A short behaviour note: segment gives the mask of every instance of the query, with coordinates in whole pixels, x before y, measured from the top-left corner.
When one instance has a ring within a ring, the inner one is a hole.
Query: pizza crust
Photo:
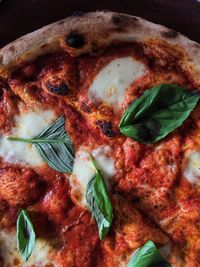
[[[192,69],[200,75],[200,44],[190,40],[186,37],[175,31],[160,25],[155,24],[141,18],[120,13],[100,11],[97,12],[87,13],[76,16],[75,15],[46,26],[22,37],[7,45],[0,50],[0,69],[1,75],[5,75],[24,62],[32,60],[41,55],[62,49],[66,50],[75,56],[88,52],[94,54],[112,43],[119,42],[137,42],[148,43],[153,41],[160,42],[168,46],[178,53],[179,53],[179,57],[182,61],[182,65],[186,63],[188,69]],[[76,33],[81,34],[84,38],[84,45],[80,48],[70,48],[66,43],[66,36],[72,33]]]

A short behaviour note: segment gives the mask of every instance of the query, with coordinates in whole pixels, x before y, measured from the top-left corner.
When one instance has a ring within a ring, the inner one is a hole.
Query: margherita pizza
[[[200,266],[200,107],[198,103],[200,98],[200,45],[174,31],[133,16],[109,12],[95,12],[74,15],[29,34],[9,44],[0,50],[0,266],[7,267],[25,266],[30,267],[140,267],[155,266],[196,267]]]

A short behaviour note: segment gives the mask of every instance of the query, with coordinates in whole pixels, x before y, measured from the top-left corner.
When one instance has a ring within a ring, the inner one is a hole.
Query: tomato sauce
[[[0,132],[9,132],[13,123],[13,116],[18,113],[17,103],[22,100],[30,108],[51,108],[57,116],[66,115],[66,128],[72,140],[76,151],[81,146],[88,146],[92,149],[101,145],[110,145],[113,150],[113,157],[118,174],[113,179],[113,186],[111,190],[111,197],[114,207],[114,221],[112,229],[104,241],[99,240],[97,226],[88,209],[80,206],[73,199],[69,182],[69,175],[59,173],[44,165],[33,170],[19,166],[5,163],[1,159],[0,166],[1,177],[0,184],[0,227],[10,229],[15,227],[18,212],[20,208],[26,208],[30,212],[37,235],[46,238],[55,239],[53,259],[57,265],[62,267],[76,266],[80,267],[107,266],[118,266],[121,259],[127,262],[127,255],[150,239],[161,245],[167,243],[170,239],[174,245],[172,252],[177,248],[185,253],[183,257],[185,261],[189,261],[187,257],[199,263],[200,246],[195,246],[195,235],[199,236],[199,220],[200,210],[199,191],[183,178],[182,171],[183,144],[189,142],[189,118],[181,127],[161,141],[152,145],[145,145],[121,135],[117,126],[124,111],[131,102],[142,95],[144,90],[161,83],[173,83],[194,88],[198,85],[181,68],[176,65],[176,59],[172,55],[168,58],[164,56],[159,61],[160,53],[159,49],[153,53],[141,44],[127,44],[109,48],[101,55],[97,57],[84,55],[74,59],[64,53],[45,56],[24,65],[14,72],[8,81],[1,84],[0,115]],[[94,78],[101,69],[116,57],[132,56],[146,65],[148,69],[148,73],[131,86],[119,111],[115,113],[111,108],[103,103],[94,104],[89,102],[87,95],[88,89]]]

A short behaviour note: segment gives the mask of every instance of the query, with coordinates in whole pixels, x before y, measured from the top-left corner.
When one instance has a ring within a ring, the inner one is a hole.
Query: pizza
[[[91,13],[78,13],[22,37],[6,46],[0,50],[0,266],[5,267],[24,266],[31,267],[137,267],[156,266],[195,267],[200,266],[200,108],[199,104],[200,70],[200,45],[190,40],[173,30],[152,23],[138,17],[117,13],[100,11]]]

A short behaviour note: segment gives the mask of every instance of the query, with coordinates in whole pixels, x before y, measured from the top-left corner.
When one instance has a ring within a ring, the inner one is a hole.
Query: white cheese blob
[[[6,267],[7,266],[17,266],[30,267],[34,265],[34,266],[39,267],[44,267],[48,264],[52,263],[53,264],[49,259],[49,255],[53,252],[53,249],[51,245],[47,243],[48,242],[40,238],[37,238],[32,254],[26,263],[22,263],[22,261],[18,252],[17,248],[17,244],[16,233],[14,232],[7,232],[1,229],[0,234],[0,254],[3,258]],[[51,266],[56,266],[55,264]],[[17,262],[18,264],[15,263]]]
[[[14,263],[14,262],[18,261],[17,262],[21,263],[21,260],[18,253],[17,248],[17,242],[16,235],[12,232],[7,232],[3,230],[1,230],[0,233],[0,254],[3,258],[5,265],[11,266],[15,266]],[[18,266],[22,265],[20,264],[21,265],[16,265]]]
[[[70,180],[72,188],[74,187],[78,187],[78,189],[81,193],[81,201],[80,199],[81,204],[85,206],[87,205],[86,198],[86,191],[88,183],[94,175],[95,173],[94,167],[93,169],[88,153],[90,152],[94,158],[102,174],[106,180],[104,181],[108,184],[109,184],[108,180],[113,176],[115,175],[116,171],[113,159],[108,156],[109,151],[110,152],[111,148],[108,146],[102,146],[97,148],[91,152],[85,148],[80,149],[76,154],[75,160],[72,173]],[[78,185],[74,182],[74,178],[75,179],[77,183],[78,180]]]
[[[196,151],[190,151],[187,156],[187,160],[186,167],[184,173],[185,178],[191,183],[194,184],[200,184],[200,152]]]
[[[89,100],[92,102],[96,102],[98,101],[106,103],[113,106],[114,109],[117,110],[119,109],[121,104],[125,98],[126,92],[130,85],[139,78],[143,77],[147,72],[147,67],[141,62],[137,60],[130,56],[126,57],[120,58],[115,59],[105,66],[97,75],[93,81],[89,89],[88,94]]]
[[[7,140],[7,136],[13,136],[23,138],[31,138],[36,136],[55,120],[55,116],[52,111],[47,110],[45,111],[40,110],[36,111],[31,111],[23,114],[17,115],[14,118],[15,128],[14,126],[10,134],[4,134],[0,135],[0,155],[4,160],[6,162],[16,164],[29,165],[35,167],[43,164],[43,161],[36,149],[32,144],[20,142],[15,142]]]
[[[51,245],[45,240],[40,238],[37,238],[36,241],[32,254],[28,260],[27,263],[24,264],[23,267],[30,267],[34,265],[39,267],[43,266],[44,267],[49,264],[53,264],[51,265],[56,267],[56,264],[49,259],[49,258],[52,252],[53,254],[53,249]]]

